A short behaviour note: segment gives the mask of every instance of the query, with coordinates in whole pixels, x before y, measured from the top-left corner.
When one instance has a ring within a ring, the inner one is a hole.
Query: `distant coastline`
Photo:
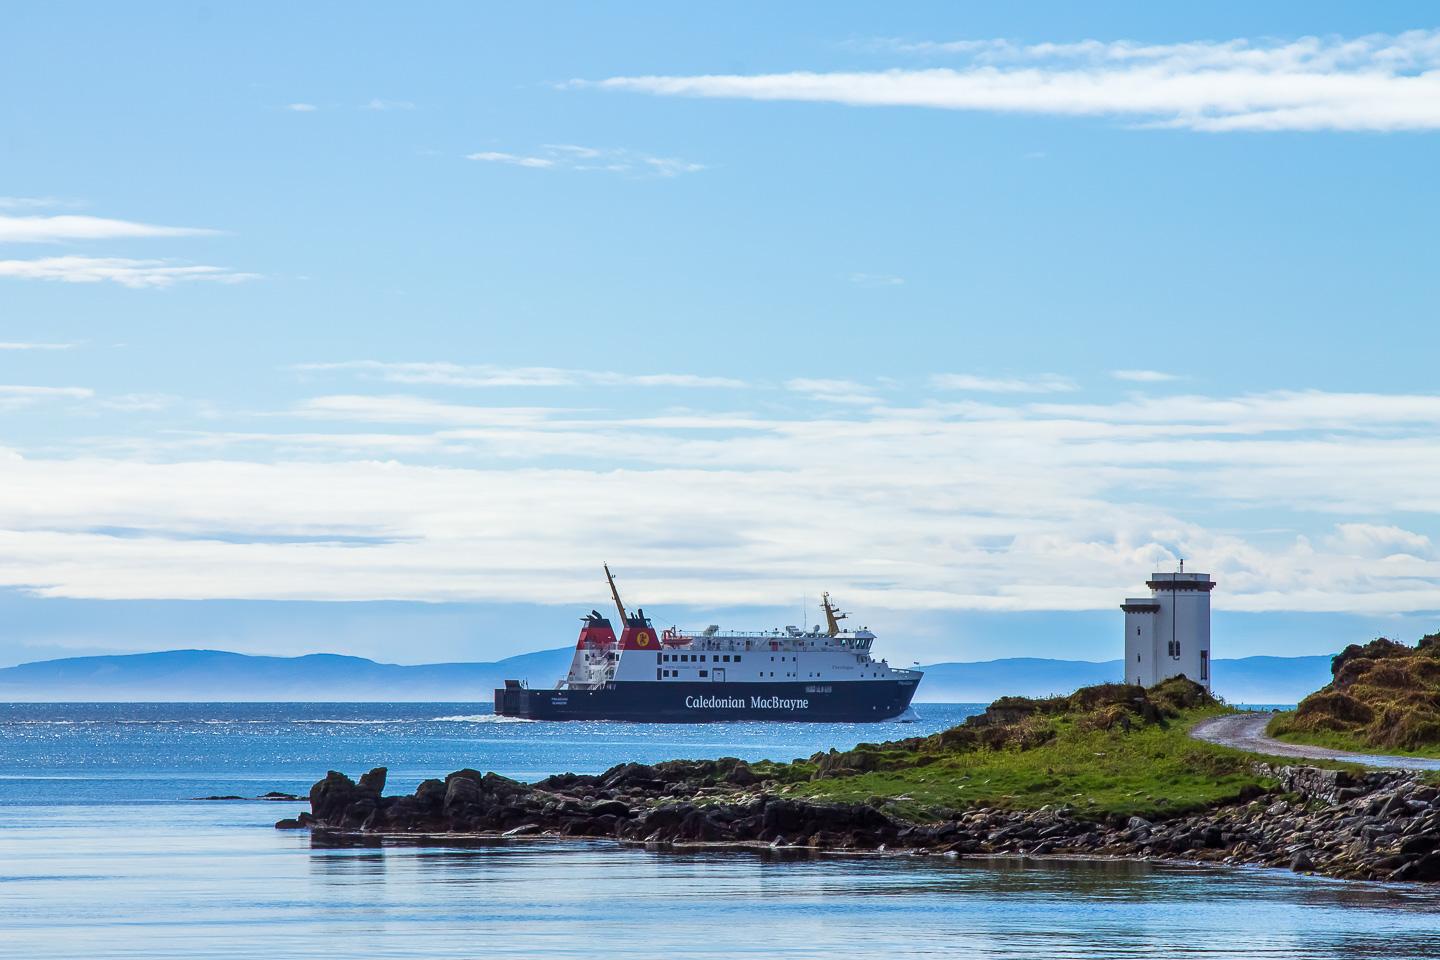
[[[572,650],[568,647],[534,652],[496,661],[406,665],[388,664],[351,656],[316,654],[292,657],[255,656],[215,650],[180,650],[46,660],[0,669],[0,702],[113,702],[136,701],[177,702],[491,702],[492,690],[509,678],[549,685],[564,673]],[[1120,661],[1090,661],[1035,658],[1008,658],[985,661],[927,664],[916,703],[984,703],[1006,694],[1041,696],[1120,678]],[[1214,661],[1215,691],[1234,704],[1292,704],[1329,680],[1330,655],[1295,657],[1252,657]]]

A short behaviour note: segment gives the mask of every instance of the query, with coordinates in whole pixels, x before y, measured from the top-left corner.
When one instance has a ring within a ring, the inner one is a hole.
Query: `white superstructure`
[[[824,683],[863,680],[904,680],[919,682],[921,671],[891,667],[885,659],[875,659],[870,652],[876,635],[867,629],[842,630],[839,623],[847,616],[834,609],[827,594],[821,602],[828,624],[807,629],[793,626],[758,632],[721,632],[717,625],[694,631],[673,627],[656,631],[641,610],[636,617],[626,613],[626,628],[618,642],[596,612],[586,623],[604,623],[593,637],[584,629],[563,686],[576,689],[592,688],[616,681],[643,681],[667,683]]]
[[[1147,598],[1127,598],[1121,607],[1125,614],[1125,682],[1149,687],[1167,678],[1182,675],[1210,689],[1210,593],[1216,584],[1207,573],[1184,573],[1182,560],[1179,573],[1153,573],[1147,583],[1152,595]]]

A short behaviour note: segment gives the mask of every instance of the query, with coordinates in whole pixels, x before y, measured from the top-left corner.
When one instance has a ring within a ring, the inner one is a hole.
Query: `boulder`
[[[448,812],[453,812],[467,805],[479,803],[481,796],[481,792],[478,780],[452,774],[447,780],[447,788],[443,803],[444,809]]]
[[[368,796],[378,799],[382,796],[387,776],[387,767],[376,767],[361,776],[357,785],[357,790],[361,795]]]
[[[357,786],[350,778],[339,772],[331,770],[327,772],[325,778],[315,783],[310,790],[309,797],[313,816],[322,823],[339,819],[346,808],[360,797]]]

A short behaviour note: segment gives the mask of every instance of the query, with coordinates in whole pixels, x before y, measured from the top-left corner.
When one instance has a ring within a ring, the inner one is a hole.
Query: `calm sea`
[[[564,770],[593,773],[620,761],[731,755],[780,759],[942,729],[978,709],[921,704],[912,723],[865,725],[705,725],[553,724],[499,721],[482,705],[428,704],[0,705],[0,958],[167,958],[612,957],[1399,958],[1440,956],[1440,892],[1307,879],[1273,871],[1196,869],[1105,863],[994,862],[719,852],[650,852],[591,841],[326,845],[271,825],[300,809],[296,803],[204,802],[191,797],[303,790],[330,767],[352,773],[387,764],[395,791],[465,765],[526,779]]]

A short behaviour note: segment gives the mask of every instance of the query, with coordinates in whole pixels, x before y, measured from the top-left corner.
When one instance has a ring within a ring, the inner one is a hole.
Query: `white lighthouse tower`
[[[1185,573],[1183,559],[1178,573],[1153,573],[1147,583],[1151,591],[1150,598],[1127,598],[1121,607],[1125,614],[1125,649],[1124,682],[1149,687],[1167,678],[1182,675],[1210,689],[1210,592],[1216,586],[1207,573]]]

